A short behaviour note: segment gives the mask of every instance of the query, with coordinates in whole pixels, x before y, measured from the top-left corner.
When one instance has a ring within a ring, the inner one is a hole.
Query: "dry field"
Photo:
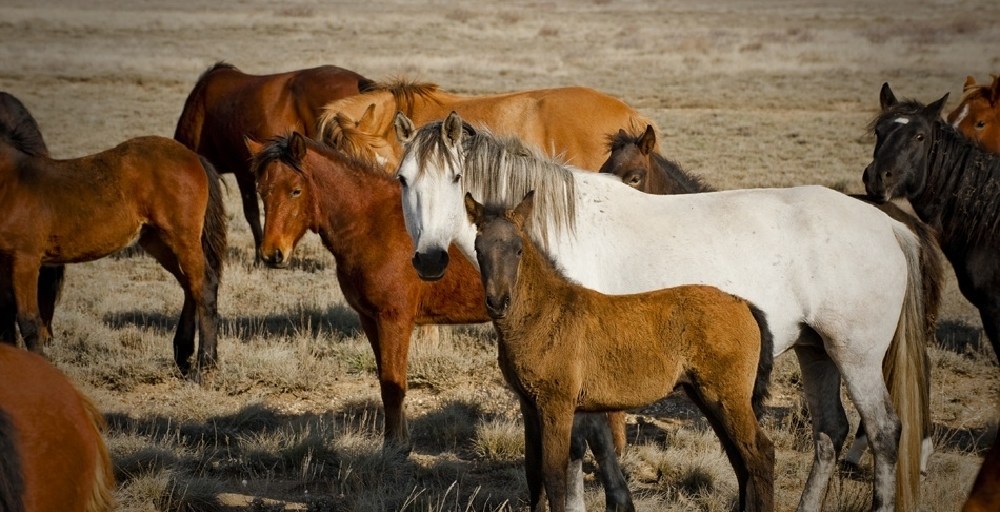
[[[93,0],[5,0],[0,6],[0,88],[21,98],[37,118],[54,157],[65,158],[96,152],[145,133],[170,136],[188,90],[202,71],[217,60],[226,60],[249,72],[263,74],[332,62],[376,79],[401,75],[435,82],[461,93],[484,93],[583,84],[619,96],[658,122],[667,154],[720,189],[820,183],[857,193],[873,142],[864,127],[877,108],[878,87],[888,80],[898,95],[930,101],[950,91],[952,108],[967,73],[983,80],[1000,69],[1000,9],[994,0],[940,1],[920,5],[900,0],[865,2],[564,0],[479,7],[469,2],[321,2]],[[381,411],[371,351],[335,282],[333,260],[312,235],[301,244],[291,270],[253,269],[251,239],[241,213],[234,183],[229,176],[230,256],[220,295],[222,369],[210,387],[181,379],[173,368],[170,341],[183,295],[170,276],[145,255],[126,255],[72,267],[57,316],[51,358],[96,400],[109,419],[108,439],[116,466],[122,510],[524,510],[519,413],[495,365],[495,342],[488,326],[450,327],[438,342],[416,342],[411,352],[408,409],[416,449],[408,456],[381,452]],[[957,511],[995,429],[999,371],[975,313],[950,281],[937,344],[933,345],[933,411],[938,449],[923,485],[924,511]],[[630,416],[631,447],[624,459],[640,510],[729,510],[735,497],[735,479],[710,429],[684,397],[673,397]],[[801,412],[794,357],[779,358],[767,427],[777,445],[778,510],[794,509],[811,458],[808,425]],[[844,476],[832,483],[826,510],[863,510],[868,496],[867,476]],[[599,485],[589,483],[590,507],[603,506]]]

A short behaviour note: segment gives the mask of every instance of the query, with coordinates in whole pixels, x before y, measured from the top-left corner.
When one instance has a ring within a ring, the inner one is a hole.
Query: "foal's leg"
[[[12,282],[14,290],[14,299],[17,306],[17,323],[25,343],[25,347],[32,352],[42,354],[44,347],[49,341],[50,334],[40,315],[38,304],[37,288],[40,266],[40,262],[37,258],[15,257],[11,261],[12,275]]]
[[[384,440],[386,444],[394,444],[407,451],[412,448],[407,425],[403,403],[407,389],[407,379],[408,349],[414,324],[414,314],[400,311],[382,312],[376,319],[360,314],[362,326],[371,345],[375,356],[382,400],[385,413],[385,425]]]
[[[569,488],[567,500],[567,508],[572,509],[577,506],[579,510],[584,510],[582,460],[588,443],[595,457],[600,477],[605,489],[606,511],[631,511],[635,510],[615,449],[616,441],[613,430],[608,426],[612,415],[603,413],[576,413],[574,422],[570,465],[567,476]]]
[[[800,365],[803,388],[813,425],[814,459],[811,470],[797,509],[802,512],[821,510],[829,482],[834,472],[836,459],[848,435],[849,425],[840,397],[840,372],[821,346],[799,346],[794,349]],[[877,377],[881,378],[880,368]]]
[[[574,414],[574,403],[570,400],[555,402],[551,401],[544,403],[539,403],[538,408],[540,419],[542,446],[542,466],[544,486],[551,512],[566,512],[566,502],[567,478],[566,471],[569,458]]]
[[[186,376],[190,374],[191,366],[190,358],[194,353],[194,343],[197,326],[197,301],[188,282],[188,277],[181,269],[181,265],[174,249],[153,230],[147,230],[140,235],[139,243],[147,253],[155,259],[178,280],[184,290],[184,301],[173,341],[175,363],[182,374]]]

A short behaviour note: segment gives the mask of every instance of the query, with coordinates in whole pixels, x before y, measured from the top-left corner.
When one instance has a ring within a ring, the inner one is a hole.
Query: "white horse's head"
[[[420,277],[426,280],[436,280],[442,277],[448,264],[448,248],[452,242],[458,242],[461,249],[475,261],[472,243],[476,233],[465,212],[463,186],[461,182],[464,157],[462,149],[462,138],[475,132],[453,111],[443,122],[434,122],[417,132],[411,120],[401,113],[397,113],[394,122],[397,138],[404,144],[404,152],[396,175],[402,186],[402,204],[406,229],[413,240],[415,251],[412,262]]]

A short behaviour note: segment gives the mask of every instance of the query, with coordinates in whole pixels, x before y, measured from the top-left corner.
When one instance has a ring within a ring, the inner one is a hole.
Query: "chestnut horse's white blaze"
[[[920,405],[908,402],[922,397],[924,348],[918,239],[902,224],[864,203],[821,187],[747,190],[672,196],[647,195],[624,185],[616,177],[577,171],[543,159],[514,141],[475,131],[454,115],[415,131],[406,118],[397,118],[397,128],[407,145],[397,174],[403,185],[403,212],[417,252],[413,263],[424,278],[440,278],[448,264],[439,257],[454,242],[475,265],[475,229],[464,212],[463,195],[470,191],[477,200],[510,208],[529,190],[537,190],[532,228],[569,279],[606,294],[636,293],[685,284],[708,284],[753,302],[765,313],[773,333],[775,355],[794,349],[802,367],[803,385],[812,414],[816,454],[799,510],[819,510],[849,427],[839,395],[841,377],[868,430],[875,455],[874,509],[879,510],[909,509],[918,492],[920,431]],[[898,361],[895,400],[903,416],[904,456],[899,458],[902,487],[897,503],[896,468],[900,424],[882,374],[882,359]]]

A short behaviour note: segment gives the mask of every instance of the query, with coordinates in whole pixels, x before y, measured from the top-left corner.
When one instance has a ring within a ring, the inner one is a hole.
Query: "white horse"
[[[798,510],[819,511],[849,426],[840,398],[841,378],[866,427],[874,454],[873,511],[915,510],[919,491],[919,468],[925,352],[918,239],[902,224],[864,203],[822,187],[747,190],[672,196],[644,195],[612,177],[579,171],[545,159],[513,139],[502,139],[472,128],[453,113],[443,122],[430,123],[417,131],[406,116],[396,115],[396,131],[406,148],[396,175],[403,186],[402,202],[406,227],[415,245],[414,266],[424,279],[440,278],[447,266],[447,247],[454,242],[472,262],[476,262],[474,243],[476,232],[463,207],[466,191],[481,201],[511,209],[529,190],[536,190],[536,207],[531,221],[536,237],[569,278],[601,293],[625,294],[695,283],[711,285],[751,301],[764,311],[774,334],[774,355],[793,349],[800,363],[803,386],[813,423],[814,460]],[[540,484],[529,481],[532,504],[537,502]]]

